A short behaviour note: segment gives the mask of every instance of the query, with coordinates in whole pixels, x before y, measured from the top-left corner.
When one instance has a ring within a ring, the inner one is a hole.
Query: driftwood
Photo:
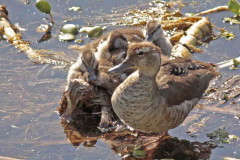
[[[228,6],[219,6],[215,7],[211,9],[209,9],[205,11],[203,11],[194,15],[198,16],[208,14],[221,11],[228,11],[229,10]]]
[[[205,17],[200,20],[192,25],[181,38],[179,41],[179,44],[178,44],[173,47],[172,56],[174,58],[190,58],[192,52],[196,52],[195,46],[196,46],[198,41],[202,41],[208,37],[212,36],[212,28],[210,23],[207,18],[206,19]]]
[[[0,159],[5,160],[22,160],[24,159],[12,158],[13,157],[0,156]]]
[[[224,68],[232,66],[234,63],[233,61],[234,59],[230,59],[232,60],[229,60],[217,63],[216,65],[220,68]],[[240,57],[239,57],[235,58],[236,59],[234,60],[240,61]]]

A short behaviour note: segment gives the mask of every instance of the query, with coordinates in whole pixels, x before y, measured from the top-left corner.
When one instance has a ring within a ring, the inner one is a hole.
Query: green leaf
[[[91,37],[97,37],[101,35],[104,29],[104,28],[99,26],[96,26],[92,27],[82,27],[79,32],[84,32],[88,33],[88,36]]]
[[[228,5],[229,10],[235,14],[238,15],[240,15],[240,5],[237,0],[229,0]]]
[[[49,14],[51,10],[51,6],[50,3],[45,0],[37,0],[35,6],[36,4],[37,9],[42,12],[46,14]]]
[[[233,63],[234,67],[238,67],[240,65],[240,61],[239,61],[235,59],[233,59]]]
[[[64,33],[67,33],[74,34],[74,35],[78,33],[78,30],[76,25],[72,24],[66,24],[62,27],[61,31]]]

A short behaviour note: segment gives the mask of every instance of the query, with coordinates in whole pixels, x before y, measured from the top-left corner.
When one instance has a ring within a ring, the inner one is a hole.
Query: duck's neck
[[[154,44],[161,48],[163,54],[169,56],[171,56],[172,49],[173,47],[170,41],[163,35],[161,37],[163,38],[159,38],[153,41]]]

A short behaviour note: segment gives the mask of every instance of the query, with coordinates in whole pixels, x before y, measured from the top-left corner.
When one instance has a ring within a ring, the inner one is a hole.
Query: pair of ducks
[[[180,125],[200,99],[202,95],[207,88],[211,79],[217,75],[212,65],[195,60],[185,59],[168,60],[171,53],[172,45],[164,36],[161,26],[157,21],[149,21],[143,31],[130,29],[113,31],[86,45],[80,48],[82,53],[78,60],[70,69],[68,77],[69,82],[74,74],[75,76],[75,71],[82,72],[85,79],[94,85],[99,85],[113,92],[111,102],[113,109],[117,115],[124,123],[137,130],[148,133],[165,132]],[[151,42],[146,42],[146,40]]]

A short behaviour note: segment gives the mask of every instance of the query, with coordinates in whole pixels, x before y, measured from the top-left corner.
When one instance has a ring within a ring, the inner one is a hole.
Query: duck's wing
[[[194,60],[186,59],[175,59],[177,60],[173,60],[165,61],[161,66],[161,68],[157,76],[156,80],[162,95],[166,100],[168,105],[171,106],[175,105],[179,105],[186,101],[190,101],[194,99],[200,99],[207,88],[211,79],[218,75],[218,74],[215,70],[214,65]]]

